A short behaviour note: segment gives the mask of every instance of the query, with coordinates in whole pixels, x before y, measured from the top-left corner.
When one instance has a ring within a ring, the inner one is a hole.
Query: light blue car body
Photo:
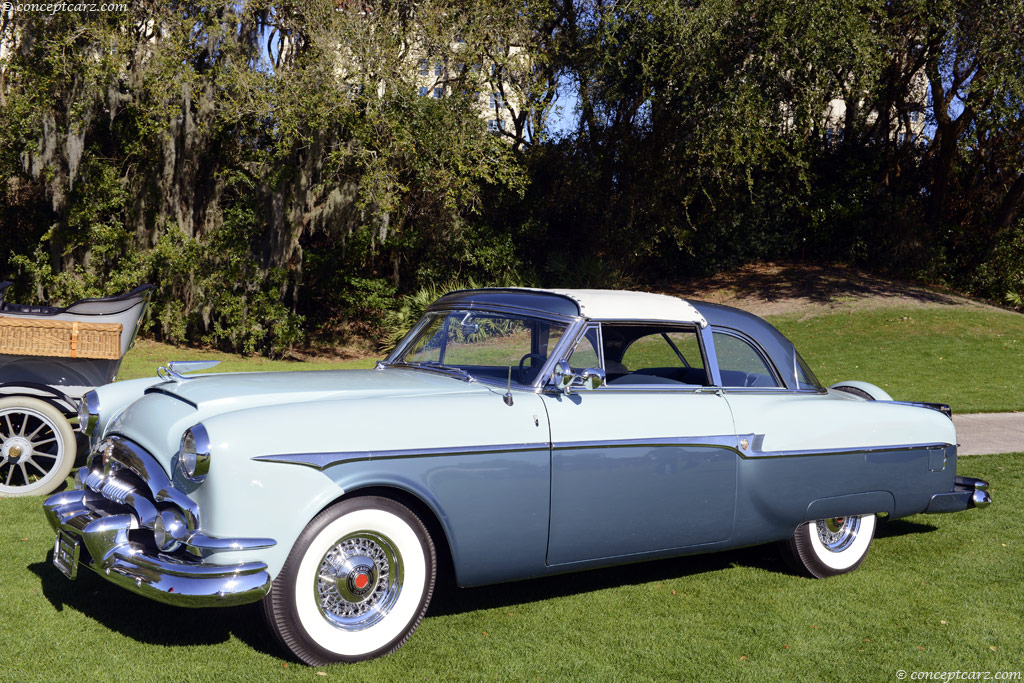
[[[164,602],[194,606],[249,602],[263,597],[309,520],[339,499],[370,493],[394,496],[418,512],[451,558],[459,585],[479,585],[645,559],[712,551],[786,539],[805,521],[878,512],[893,517],[971,508],[974,491],[956,480],[956,434],[951,420],[933,405],[896,403],[874,385],[847,383],[870,397],[798,384],[798,356],[784,337],[758,318],[724,307],[698,303],[685,320],[657,314],[658,300],[636,299],[638,318],[629,318],[633,300],[605,302],[596,295],[518,290],[478,290],[445,296],[431,311],[515,309],[564,321],[568,330],[532,385],[482,381],[387,362],[371,370],[191,375],[165,372],[164,377],[111,384],[95,390],[92,459],[79,474],[77,488],[53,496],[45,505],[53,528],[85,546],[74,560],[126,588]],[[554,383],[553,369],[582,343],[589,329],[650,323],[689,325],[700,338],[709,378],[708,386],[614,385],[565,391]],[[721,333],[743,338],[765,359],[780,387],[724,387],[715,347]],[[179,504],[190,509],[196,541],[170,555],[154,553],[147,538],[154,518],[144,498],[156,509]],[[177,462],[183,433],[201,423],[209,437],[209,470],[200,484],[186,476]]]

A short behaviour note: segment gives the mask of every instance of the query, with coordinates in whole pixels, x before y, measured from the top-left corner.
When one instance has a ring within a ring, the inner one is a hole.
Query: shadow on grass
[[[452,580],[443,581],[439,573],[438,585],[427,616],[439,616],[518,605],[627,585],[647,583],[727,570],[734,567],[748,567],[792,576],[796,575],[779,551],[777,544],[772,543],[747,548],[608,567],[476,588],[458,588]],[[929,533],[938,529],[934,526],[905,520],[898,520],[877,525],[876,538],[895,537],[911,534]]]
[[[40,578],[43,595],[58,612],[70,608],[87,615],[111,630],[141,642],[166,646],[212,645],[224,642],[234,636],[257,652],[280,658],[288,658],[265,625],[259,603],[234,607],[192,609],[162,604],[135,594],[107,582],[83,566],[76,581],[69,581],[51,564],[52,550],[47,561],[32,564],[27,567]],[[442,571],[427,617],[433,617],[519,605],[616,587],[660,581],[744,567],[789,575],[793,574],[773,543],[748,548],[630,564],[476,588],[458,588],[451,579],[452,571]],[[937,527],[904,520],[878,525],[878,538],[933,532]]]
[[[734,567],[749,567],[777,573],[791,573],[773,543],[742,549],[621,565],[476,588],[459,588],[451,581],[440,581],[427,616],[438,616],[517,605],[623,586],[653,582],[727,570]]]
[[[259,603],[230,607],[194,609],[163,604],[140,596],[107,582],[82,566],[75,581],[69,581],[52,565],[52,550],[48,555],[48,561],[31,564],[27,568],[40,578],[42,594],[58,612],[69,608],[86,615],[111,630],[140,642],[166,646],[211,645],[227,641],[233,635],[256,651],[276,657],[285,657],[284,653],[264,624],[262,610]]]
[[[876,526],[875,538],[884,538],[915,534],[928,533],[939,530],[936,526],[930,524],[904,519],[895,520],[881,523]]]

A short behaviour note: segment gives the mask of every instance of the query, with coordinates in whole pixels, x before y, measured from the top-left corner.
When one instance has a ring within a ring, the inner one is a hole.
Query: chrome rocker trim
[[[934,494],[931,498],[928,506],[923,512],[927,514],[934,514],[956,512],[972,508],[984,508],[991,504],[992,499],[988,489],[989,484],[986,480],[962,476],[955,476],[954,491]]]

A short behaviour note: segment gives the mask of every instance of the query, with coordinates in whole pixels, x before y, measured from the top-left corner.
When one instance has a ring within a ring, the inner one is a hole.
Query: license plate
[[[55,542],[53,556],[53,563],[64,575],[73,580],[77,577],[80,549],[80,542],[61,530],[58,530]]]

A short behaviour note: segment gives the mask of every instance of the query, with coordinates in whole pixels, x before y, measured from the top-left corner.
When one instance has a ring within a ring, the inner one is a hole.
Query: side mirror
[[[574,386],[589,390],[597,389],[606,383],[606,374],[604,370],[597,368],[587,368],[579,374],[574,373],[567,361],[563,360],[556,363],[552,376],[552,383],[565,394],[570,394]]]
[[[580,376],[583,387],[589,390],[593,390],[603,386],[606,382],[606,374],[604,370],[597,368],[586,368]]]
[[[552,381],[557,388],[566,394],[571,393],[571,387],[575,376],[568,362],[562,359],[555,365],[552,376]]]

